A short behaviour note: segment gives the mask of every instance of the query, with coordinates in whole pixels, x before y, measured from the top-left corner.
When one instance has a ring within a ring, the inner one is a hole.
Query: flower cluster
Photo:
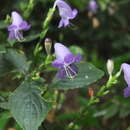
[[[21,40],[23,40],[23,31],[26,31],[30,29],[31,25],[29,24],[25,21],[23,19],[20,15],[20,14],[15,11],[14,10],[11,14],[12,22],[12,24],[8,26],[9,35],[9,39],[14,39],[14,38],[20,41]],[[63,0],[56,0],[54,4],[54,8],[55,7],[57,6],[59,10],[59,12],[61,19],[59,23],[59,27],[58,25],[59,28],[68,26],[70,24],[69,20],[72,19],[74,19],[76,16],[78,12],[77,9],[73,9],[73,11],[70,6]]]
[[[80,62],[81,58],[81,56],[80,55],[74,56],[69,50],[69,49],[60,43],[56,43],[54,47],[55,49],[56,60],[52,63],[53,66],[59,69],[58,74],[57,72],[57,77],[61,79],[64,78],[68,77],[69,78],[74,78],[78,73],[78,69],[76,65],[73,63],[78,62]],[[14,10],[11,14],[12,20],[12,24],[8,26],[9,35],[9,39],[14,39],[14,38],[20,41],[24,39],[23,36],[23,31],[26,31],[30,29],[31,25],[29,24],[25,21],[23,19],[20,15],[20,14],[15,11]],[[71,7],[63,0],[56,0],[54,4],[54,8],[58,7],[60,17],[61,17],[58,28],[65,27],[69,25],[70,23],[69,19],[70,20],[75,18],[78,12],[77,9],[71,9]],[[46,46],[46,49],[48,52],[49,54],[50,49],[50,47],[48,51],[48,49],[48,41],[45,42]]]

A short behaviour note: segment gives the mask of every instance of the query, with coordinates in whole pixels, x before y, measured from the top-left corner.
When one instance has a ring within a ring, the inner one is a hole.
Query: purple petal
[[[124,89],[124,97],[126,98],[130,96],[130,87],[128,85],[128,87]]]
[[[82,57],[79,53],[76,57],[75,55],[75,62],[80,62],[82,59]]]
[[[21,30],[25,30],[25,31],[30,29],[31,27],[32,26],[25,21],[23,21],[19,26],[20,31]]]
[[[66,56],[65,55],[64,61],[66,64],[70,64],[74,62],[75,58],[75,56],[71,53],[69,54]]]
[[[63,62],[59,60],[57,60],[57,59],[53,61],[52,64],[53,67],[59,68],[63,67]]]
[[[63,20],[61,19],[59,23],[58,28],[60,28],[64,26]]]
[[[124,77],[126,82],[127,82],[128,85],[130,85],[130,65],[129,64],[123,63],[121,67],[124,73]]]
[[[19,26],[23,21],[22,17],[15,11],[13,11],[12,14],[12,25],[14,25]]]
[[[66,47],[60,43],[56,43],[54,46],[55,51],[56,59],[63,61],[64,61],[64,59],[67,55],[71,54],[70,50]]]
[[[57,75],[57,78],[63,79],[67,77],[70,78],[71,78],[75,77],[78,73],[78,69],[76,65],[72,64],[70,65],[65,68],[62,67],[59,71],[58,70],[56,77]]]
[[[60,20],[58,28],[60,28],[64,26],[65,27],[69,25],[69,20],[64,18],[60,18],[62,19]]]
[[[16,39],[20,41],[23,40],[23,33],[19,31],[15,31],[17,32],[14,32],[15,36]]]
[[[9,37],[8,38],[10,39],[14,39],[15,37],[14,31],[10,31],[9,33]]]
[[[56,3],[56,4],[58,7],[60,16],[63,18],[68,19],[72,19],[76,17],[78,11],[76,9],[72,10],[71,8],[65,1],[61,0],[57,0]],[[66,25],[68,25],[67,23]]]
[[[66,12],[72,12],[72,9],[71,8],[65,1],[61,0],[57,0],[56,3],[56,4],[58,7],[59,11],[61,11],[65,9],[66,10],[68,11]]]
[[[64,27],[68,26],[69,24],[69,20],[67,19],[63,19],[62,18]]]
[[[66,73],[64,69],[63,68],[59,70],[56,75],[58,77],[56,78],[62,79],[66,78]]]
[[[12,31],[18,28],[17,27],[16,25],[12,25],[12,24],[8,26],[8,31]]]
[[[78,10],[77,9],[73,9],[72,14],[74,15],[70,18],[73,19],[77,16],[78,12]]]
[[[96,13],[98,6],[95,0],[90,0],[89,5],[89,11],[91,11],[95,13]]]

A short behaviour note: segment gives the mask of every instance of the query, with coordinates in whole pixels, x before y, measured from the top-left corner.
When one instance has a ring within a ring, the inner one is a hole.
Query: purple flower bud
[[[73,63],[80,62],[82,58],[80,55],[75,56],[71,53],[69,49],[62,44],[60,43],[56,43],[54,46],[56,58],[53,62],[52,64],[54,67],[59,69],[59,71],[57,73],[57,77],[61,79],[65,78],[67,77],[72,79],[73,78],[78,74],[78,69],[76,65]]]
[[[23,35],[22,31],[26,31],[30,29],[31,25],[30,25],[25,21],[24,21],[20,15],[15,11],[13,11],[11,15],[12,19],[12,24],[8,26],[9,35],[9,39],[14,39],[15,38],[20,41],[21,40],[23,40]]]
[[[56,0],[55,2],[55,6],[57,6],[59,10],[59,12],[61,19],[59,23],[59,26],[58,27],[60,28],[64,26],[65,27],[69,25],[69,21],[70,19],[74,19],[76,16],[78,12],[77,9],[73,9],[73,11],[70,6],[63,0]]]
[[[89,11],[93,13],[96,13],[98,8],[97,2],[94,0],[90,0],[89,5]]]
[[[128,85],[128,87],[124,89],[124,97],[129,97],[130,95],[130,65],[125,63],[123,63],[121,67],[122,71],[123,69],[124,74],[124,78],[126,82]]]

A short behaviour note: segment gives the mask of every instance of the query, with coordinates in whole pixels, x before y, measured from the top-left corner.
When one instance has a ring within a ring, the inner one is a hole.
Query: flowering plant
[[[8,89],[0,92],[0,107],[3,110],[7,110],[9,116],[14,118],[19,126],[18,127],[24,130],[36,130],[40,129],[42,122],[57,123],[53,118],[59,121],[61,117],[55,117],[57,113],[63,110],[65,101],[69,97],[66,93],[72,90],[87,95],[87,99],[80,95],[74,97],[70,94],[71,99],[76,98],[78,97],[86,105],[78,105],[78,110],[74,114],[78,113],[78,115],[66,121],[65,130],[80,130],[84,127],[81,123],[83,118],[94,112],[90,112],[93,110],[92,106],[101,102],[102,98],[112,92],[111,90],[118,84],[122,71],[124,74],[124,79],[128,85],[124,90],[124,97],[121,89],[123,99],[126,100],[130,98],[130,65],[121,60],[118,69],[114,66],[118,65],[114,61],[109,59],[106,65],[107,75],[104,76],[103,66],[102,62],[98,68],[98,63],[100,60],[95,53],[88,51],[92,49],[85,49],[87,43],[76,39],[76,36],[82,35],[81,38],[86,40],[86,32],[84,35],[79,31],[82,26],[82,20],[79,19],[79,23],[73,24],[75,28],[70,27],[72,21],[72,23],[76,21],[82,12],[75,8],[70,3],[65,0],[55,0],[52,4],[47,14],[43,21],[42,26],[37,19],[41,14],[41,12],[36,16],[36,20],[32,15],[37,4],[36,0],[29,0],[29,4],[23,3],[20,4],[19,11],[12,11],[11,16],[7,14],[6,20],[0,22],[1,35],[4,31],[1,29],[5,29],[8,36],[4,35],[0,46],[0,75],[10,87],[10,81],[14,86],[8,93]],[[86,12],[92,12],[94,16],[95,19],[99,7],[103,10],[100,2],[93,0],[89,0]],[[92,114],[95,116],[106,113],[101,113]],[[107,32],[97,37],[106,36]],[[67,38],[75,36],[72,41]],[[74,33],[67,32],[67,29]],[[37,24],[31,19],[35,19]],[[80,46],[84,43],[84,47]],[[68,37],[65,35],[67,33]],[[93,40],[94,35],[92,37]]]

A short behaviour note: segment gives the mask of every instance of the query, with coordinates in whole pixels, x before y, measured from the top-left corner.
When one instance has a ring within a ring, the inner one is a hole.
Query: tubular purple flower
[[[56,58],[52,63],[52,66],[59,69],[59,71],[57,73],[57,77],[61,79],[67,78],[67,77],[71,79],[73,79],[78,73],[78,69],[76,65],[73,63],[80,62],[82,58],[80,55],[75,56],[71,53],[69,49],[62,44],[60,43],[56,43],[54,46]]]
[[[94,0],[90,0],[89,4],[89,8],[88,8],[90,12],[95,13],[97,12],[98,6],[97,2]]]
[[[57,6],[59,10],[59,12],[61,19],[59,23],[59,26],[58,27],[60,28],[64,26],[64,27],[68,26],[70,22],[69,21],[70,19],[74,19],[76,16],[78,12],[77,9],[73,9],[73,11],[70,6],[63,0],[56,0],[54,4],[54,6]]]
[[[12,20],[12,24],[8,26],[9,35],[9,39],[14,39],[15,38],[20,41],[21,40],[23,40],[23,32],[21,31],[26,31],[30,29],[31,25],[30,25],[25,21],[24,21],[20,15],[15,11],[14,10],[11,14]]]
[[[123,63],[121,67],[122,71],[123,69],[124,74],[124,78],[126,82],[128,85],[128,87],[124,89],[124,97],[129,97],[130,95],[130,65],[126,63]]]

